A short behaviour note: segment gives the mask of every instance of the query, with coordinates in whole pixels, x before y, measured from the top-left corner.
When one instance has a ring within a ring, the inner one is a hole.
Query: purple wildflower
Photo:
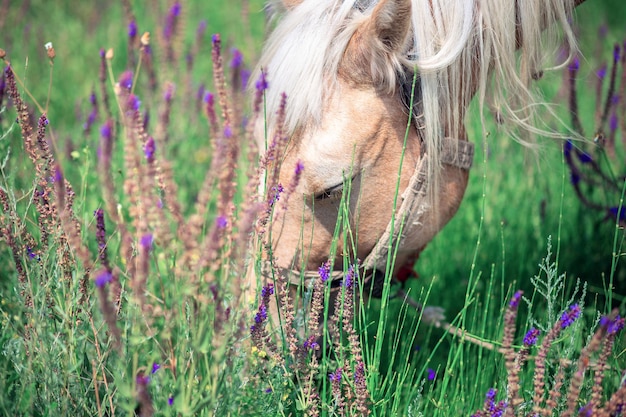
[[[319,345],[316,341],[316,340],[315,336],[311,336],[304,341],[303,346],[305,350],[315,350],[319,349]]]
[[[569,68],[570,71],[574,71],[574,72],[578,70],[580,65],[579,58],[576,56],[575,56],[570,63],[568,68]]]
[[[268,89],[268,85],[269,86],[267,81],[265,72],[261,70],[261,74],[259,78],[255,83],[255,87],[258,92],[262,92]]]
[[[214,106],[214,95],[210,92],[206,92],[206,93],[204,96],[204,102],[208,105]]]
[[[626,207],[620,207],[622,208],[616,207],[610,207],[608,210],[609,217],[615,218],[617,220],[622,221],[626,220]]]
[[[577,185],[580,181],[580,176],[576,173],[572,172],[570,176],[570,181],[572,184],[573,185]]]
[[[563,312],[559,321],[562,329],[565,329],[571,325],[576,319],[580,317],[581,311],[581,307],[577,304],[571,305],[568,311]]]
[[[497,395],[497,390],[493,389],[495,388],[490,388],[487,393],[486,396],[486,401],[493,403],[495,399],[496,393]]]
[[[261,294],[263,298],[269,297],[270,296],[274,294],[274,287],[272,283],[266,284],[268,285],[263,286]]]
[[[614,62],[616,62],[618,61],[620,57],[621,49],[619,44],[615,44],[613,52]]]
[[[492,417],[501,417],[506,409],[507,404],[505,401],[501,401],[496,404],[495,401],[495,397],[498,391],[490,387],[486,395],[484,406],[484,412],[473,414],[476,415],[486,415]]]
[[[618,124],[618,120],[616,112],[612,112],[611,116],[609,120],[609,127],[611,132],[615,132],[617,130]]]
[[[280,196],[283,191],[284,193],[284,189],[282,185],[282,184],[279,183],[278,185],[271,188],[272,195],[270,200],[269,203],[269,208],[273,207],[276,202],[280,200]]]
[[[608,324],[607,329],[607,333],[611,335],[615,334],[622,330],[624,327],[625,323],[625,319],[620,317],[621,316],[617,315],[614,320],[613,320]]]
[[[39,259],[39,258],[35,252],[34,252],[30,246],[28,246],[26,247],[27,251],[27,254],[30,259],[35,259],[35,258]]]
[[[269,394],[273,392],[272,388],[270,387],[267,388],[263,391],[267,394]]]
[[[611,104],[616,105],[618,104],[620,100],[620,96],[618,94],[614,94],[611,98]]]
[[[428,368],[427,371],[427,377],[429,381],[432,381],[436,379],[436,375],[437,375],[435,370],[430,368]]]
[[[141,103],[141,102],[135,94],[129,94],[127,102],[127,106],[128,110],[134,111],[138,111],[140,107]]]
[[[519,290],[513,295],[513,296],[509,303],[509,307],[513,309],[517,309],[519,305],[523,291]]]
[[[134,39],[137,35],[137,30],[138,30],[136,21],[133,18],[128,25],[128,36],[132,39]]]
[[[179,1],[176,1],[172,7],[171,6],[170,13],[171,15],[177,17],[180,15],[181,9],[181,5]]]
[[[355,385],[360,386],[366,386],[365,373],[365,366],[363,361],[359,361],[356,365],[355,369],[354,374]]]
[[[140,239],[140,244],[143,248],[148,250],[149,252],[152,248],[153,242],[153,235],[149,233],[148,234],[144,234]]]
[[[221,215],[216,218],[216,227],[219,229],[223,229],[227,227],[228,223],[227,217],[223,215]]]
[[[104,48],[100,48],[99,53],[101,58],[105,58],[106,54],[106,52]]]
[[[341,382],[342,373],[342,369],[340,368],[339,367],[336,371],[328,375],[331,382],[333,382],[337,383]]]
[[[354,279],[357,272],[356,273],[357,267],[353,264],[352,263],[349,267],[347,272],[344,278],[343,283],[344,287],[349,288],[351,288],[354,282]]]
[[[500,401],[491,412],[491,417],[500,417],[503,415],[507,405],[508,404],[504,401]]]
[[[133,82],[133,75],[132,71],[124,71],[120,76],[118,82],[120,86],[121,87],[126,89],[129,90],[132,88]]]
[[[225,125],[223,133],[225,138],[228,139],[232,138],[233,133],[231,128],[230,125]]]
[[[180,14],[181,10],[181,5],[179,1],[176,1],[172,6],[169,11],[166,17],[164,26],[163,27],[163,36],[166,41],[169,41],[171,38],[175,28],[177,19]]]
[[[604,65],[602,65],[596,72],[596,74],[600,80],[604,79],[605,75],[606,77],[607,68],[606,64]]]
[[[239,68],[242,66],[243,62],[243,55],[241,51],[233,47],[232,51],[232,55],[233,55],[230,65],[231,68]]]
[[[571,140],[569,139],[565,141],[564,146],[564,153],[565,157],[569,159],[571,157],[571,153],[573,149],[573,144]]]
[[[87,132],[89,132],[91,128],[91,126],[95,123],[97,115],[97,111],[98,110],[94,109],[89,114],[87,119],[83,125],[83,129]]]
[[[170,396],[168,399],[168,405],[171,406],[173,405],[174,400],[174,396]]]
[[[144,153],[147,160],[150,163],[154,162],[154,155],[156,150],[156,146],[154,138],[151,135],[147,140],[144,146]]]
[[[258,309],[258,311],[254,319],[256,324],[262,324],[267,318],[267,309],[265,305],[261,304]]]
[[[158,363],[154,362],[153,361],[152,369],[151,373],[154,374],[158,371],[161,367]]]
[[[318,269],[318,273],[322,281],[322,282],[326,282],[329,279],[330,275],[330,260],[328,260],[322,264]]]
[[[304,169],[304,165],[301,160],[298,160],[296,166],[295,171],[295,175],[298,176],[302,173]]]
[[[576,153],[580,162],[584,164],[589,163],[593,161],[592,156],[586,152],[582,151]]]
[[[149,376],[144,375],[143,372],[139,372],[136,378],[136,383],[139,385],[146,386],[150,381],[150,380]]]
[[[214,45],[219,44],[221,43],[221,39],[220,34],[216,33],[212,35],[212,42]]]
[[[216,301],[217,301],[219,293],[218,290],[217,286],[214,284],[210,286],[209,289],[213,297],[213,300]]]
[[[59,165],[56,165],[55,168],[53,180],[53,182],[57,182],[58,183],[63,181],[63,175]]]
[[[593,407],[591,403],[587,403],[587,404],[579,408],[578,415],[580,417],[589,417],[593,416]]]
[[[110,140],[111,139],[112,129],[112,122],[108,119],[107,122],[101,126],[100,130],[100,134],[102,138],[106,140]]]
[[[537,342],[540,331],[534,327],[530,327],[532,328],[525,335],[523,340],[523,344],[528,347],[535,345]]]
[[[95,283],[97,287],[102,288],[108,283],[112,280],[112,274],[106,270],[102,272],[95,278]]]

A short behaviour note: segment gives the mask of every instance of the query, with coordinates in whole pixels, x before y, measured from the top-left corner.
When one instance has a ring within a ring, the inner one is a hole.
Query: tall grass
[[[262,259],[272,259],[264,247],[270,224],[295,186],[273,182],[280,158],[261,158],[250,133],[255,120],[263,117],[264,80],[254,80],[252,107],[242,89],[253,49],[260,42],[263,19],[259,4],[243,2],[232,16],[212,4],[202,11],[209,19],[205,24],[197,5],[154,2],[148,11],[127,2],[100,10],[79,9],[71,13],[61,7],[50,13],[68,29],[45,50],[42,38],[33,43],[40,49],[23,66],[31,40],[16,41],[23,22],[38,22],[39,3],[3,10],[6,48],[0,96],[0,204],[2,274],[0,310],[0,415],[444,415],[617,415],[625,400],[623,340],[619,338],[623,320],[610,308],[622,302],[610,287],[591,298],[588,285],[561,272],[571,237],[582,232],[563,219],[571,218],[569,166],[560,148],[550,156],[558,162],[558,175],[526,169],[522,158],[511,158],[511,145],[490,140],[467,200],[456,224],[468,224],[469,233],[436,240],[422,257],[421,280],[405,289],[415,300],[446,306],[450,323],[439,329],[422,323],[421,314],[399,298],[363,303],[358,270],[346,260],[340,289],[330,289],[328,264],[323,266],[303,295],[312,302],[309,311],[293,313],[286,277]],[[545,214],[538,213],[540,196],[527,197],[528,216],[509,206],[497,214],[487,195],[508,188],[518,194],[521,182],[532,188],[547,175],[555,179]],[[599,239],[614,252],[607,272],[616,273],[623,235],[619,221],[607,222],[611,234]],[[250,289],[242,278],[251,267],[276,277],[272,285]],[[509,247],[544,246],[535,259],[512,256]],[[503,224],[493,229],[493,217],[527,218],[517,230]],[[268,308],[277,301],[283,312],[280,327],[269,325]],[[531,175],[494,174],[501,159]],[[335,237],[345,236],[347,208],[342,202]],[[268,138],[275,156],[283,152],[287,137]],[[232,28],[233,37],[246,53],[231,48],[226,36],[212,35]],[[93,23],[93,33],[86,36],[69,16]],[[559,227],[552,240],[541,225],[548,220]],[[267,171],[265,195],[257,194],[262,169]],[[335,306],[329,305],[331,291],[339,291]],[[70,97],[82,97],[75,113]],[[467,268],[447,273],[454,264]],[[446,258],[436,256],[446,246]],[[253,301],[244,296],[252,289]]]

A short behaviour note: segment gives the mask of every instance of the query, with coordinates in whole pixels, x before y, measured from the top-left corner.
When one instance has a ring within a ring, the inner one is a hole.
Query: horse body
[[[281,162],[278,181],[288,185],[298,164],[305,168],[286,209],[272,223],[269,239],[273,260],[278,267],[292,271],[314,271],[328,258],[338,216],[339,201],[347,182],[351,191],[345,197],[349,214],[348,239],[336,239],[336,267],[343,267],[342,256],[363,260],[368,257],[388,228],[396,207],[402,203],[404,191],[424,159],[427,182],[417,219],[401,219],[413,224],[398,250],[392,270],[396,270],[423,248],[458,210],[468,181],[468,169],[442,161],[443,137],[467,141],[463,121],[470,101],[476,93],[483,105],[489,83],[497,92],[491,99],[503,118],[531,130],[532,96],[528,83],[542,69],[541,32],[550,22],[559,21],[571,41],[568,18],[574,3],[568,0],[527,0],[519,4],[514,0],[381,0],[377,1],[287,0],[274,4],[285,12],[268,42],[256,73],[266,72],[270,85],[267,95],[267,129],[258,135],[261,148],[282,127],[276,119],[281,93],[286,92],[288,99],[285,111],[284,132],[290,139]],[[384,270],[386,263],[378,259],[374,268]],[[416,67],[416,89],[411,90]],[[412,106],[405,98],[415,95]],[[516,48],[522,48],[520,58],[515,53]]]

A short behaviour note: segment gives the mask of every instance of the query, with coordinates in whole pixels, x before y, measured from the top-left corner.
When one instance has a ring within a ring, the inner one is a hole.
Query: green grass
[[[47,137],[54,139],[54,154],[76,194],[73,210],[81,229],[79,239],[88,248],[93,270],[77,251],[68,222],[37,213],[35,167],[26,155],[14,107],[0,109],[0,187],[7,193],[9,210],[0,209],[0,270],[0,415],[135,415],[139,404],[152,404],[156,415],[290,415],[311,414],[311,392],[318,391],[321,415],[338,413],[328,374],[336,370],[341,359],[353,373],[360,359],[348,340],[335,348],[337,355],[322,355],[315,369],[312,353],[296,357],[283,345],[274,352],[251,346],[249,327],[255,320],[241,307],[231,286],[242,269],[238,262],[237,226],[220,235],[216,255],[208,265],[185,264],[184,238],[176,237],[178,222],[168,213],[162,230],[161,220],[151,220],[150,228],[133,223],[132,211],[165,196],[162,189],[137,190],[139,204],[121,186],[133,174],[123,160],[128,153],[121,114],[114,111],[118,137],[112,159],[112,180],[122,216],[134,240],[134,260],[146,260],[149,272],[147,299],[142,301],[128,263],[121,232],[107,208],[97,167],[101,125],[106,121],[102,107],[89,134],[82,127],[90,111],[89,96],[93,90],[102,99],[98,77],[100,48],[115,48],[111,68],[115,80],[127,67],[127,20],[121,4],[95,6],[62,2],[54,6],[34,0],[26,6],[9,8],[0,31],[0,47],[6,50],[14,71],[24,83],[20,91],[38,119],[40,114],[26,91],[44,108],[49,99]],[[545,361],[553,380],[561,358],[575,362],[597,327],[598,314],[608,314],[613,307],[625,312],[626,270],[620,265],[624,230],[580,204],[572,189],[561,143],[544,139],[537,157],[488,125],[489,138],[484,143],[479,123],[472,117],[467,131],[478,148],[468,190],[457,216],[425,250],[417,267],[421,279],[409,285],[414,298],[444,307],[450,323],[486,345],[481,347],[458,335],[421,323],[419,314],[396,298],[384,304],[372,299],[367,310],[357,308],[354,322],[364,360],[372,415],[466,416],[481,408],[488,388],[498,389],[497,401],[506,396],[507,361],[501,352],[507,303],[517,289],[524,289],[528,301],[520,304],[515,343],[519,350],[523,333],[533,325],[543,329],[543,338],[565,309],[575,301],[584,307],[581,319],[559,335]],[[160,85],[169,80],[176,84],[166,146],[157,145],[157,155],[170,161],[184,217],[189,218],[215,151],[208,121],[195,105],[195,93],[201,83],[214,92],[210,34],[221,33],[226,66],[233,46],[243,50],[247,67],[252,65],[263,41],[265,24],[260,1],[252,1],[249,27],[241,17],[241,3],[209,2],[184,4],[174,45],[179,57],[174,63],[156,62]],[[588,0],[580,9],[583,52],[589,50],[583,73],[591,73],[598,58],[611,55],[611,44],[625,36],[612,20],[624,6]],[[105,208],[107,252],[123,287],[119,313],[113,320],[121,335],[117,348],[104,305],[111,306],[112,286],[105,286],[106,300],[93,282],[104,266],[98,259],[97,229],[93,212]],[[132,4],[140,32],[151,31],[154,48],[169,5],[156,1],[146,5]],[[154,136],[163,102],[161,89],[151,93],[145,66],[135,89],[151,119],[148,130]],[[224,183],[214,186],[197,237],[200,245],[210,245]],[[603,382],[607,397],[619,387],[625,365],[623,337],[613,350]],[[239,210],[232,218],[233,226],[244,219],[247,155],[242,133],[234,203]],[[188,74],[184,55],[192,50],[197,26],[205,18],[209,26]],[[565,107],[566,101],[557,95],[561,75],[555,74],[542,81],[541,87]],[[606,10],[611,30],[601,53],[595,34]],[[520,372],[525,402],[531,399],[533,365]],[[16,238],[25,279],[20,281],[6,229]],[[582,92],[581,111],[584,123],[591,123],[593,95]],[[43,45],[52,40],[56,53],[48,98],[50,66]],[[142,255],[141,236],[159,229],[153,248]],[[580,407],[587,401],[594,384],[589,377],[583,383]],[[32,244],[24,230],[33,236],[37,258],[31,259],[24,246]],[[43,221],[50,221],[51,238],[42,239]],[[344,393],[355,391],[354,380],[345,381]],[[86,271],[91,273],[86,292],[81,286]],[[109,97],[114,103],[113,88],[107,79]],[[47,182],[54,203],[55,184]],[[547,298],[537,292],[551,290]],[[153,362],[161,366],[152,374]]]

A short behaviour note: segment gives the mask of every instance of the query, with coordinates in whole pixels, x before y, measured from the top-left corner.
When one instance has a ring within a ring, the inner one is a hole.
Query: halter
[[[421,156],[407,187],[402,194],[402,201],[397,211],[390,221],[385,231],[361,265],[360,270],[364,286],[372,285],[371,295],[379,299],[382,295],[382,289],[384,282],[384,274],[375,274],[375,271],[385,271],[390,248],[401,247],[407,236],[416,232],[423,223],[422,219],[431,208],[427,199],[429,166],[431,157],[424,145],[421,151]],[[474,154],[474,144],[468,141],[445,137],[442,141],[439,155],[441,164],[469,171],[472,165]],[[412,109],[412,115],[416,128],[424,125],[420,102],[410,105],[412,97],[422,97],[418,73],[418,82],[412,82],[415,74],[408,72],[398,78],[405,81],[400,83],[400,98],[406,109]],[[286,268],[277,268],[273,268],[292,285],[310,287],[315,279],[320,279],[317,271],[302,271]],[[339,290],[344,276],[344,271],[330,271],[329,279],[333,290]],[[354,3],[354,8],[362,12],[370,5],[370,1],[359,0]],[[270,270],[271,266],[267,262],[264,266]]]
[[[385,269],[390,248],[401,247],[407,236],[415,232],[423,224],[422,219],[430,208],[427,200],[429,155],[426,151],[420,159],[406,189],[402,195],[402,201],[395,215],[389,223],[385,231],[361,265],[361,269],[365,271],[363,285],[373,285],[372,296],[379,298],[382,294],[383,280],[375,276],[374,271]],[[469,170],[472,164],[474,155],[474,144],[468,141],[444,137],[440,153],[441,163],[453,167]],[[273,268],[292,285],[310,287],[315,279],[319,279],[318,271],[301,271],[285,268]],[[344,275],[344,271],[332,270],[330,274],[331,287],[335,290],[339,289]]]
[[[425,152],[416,167],[407,187],[402,195],[402,202],[396,214],[390,221],[386,229],[362,264],[365,271],[383,270],[386,266],[390,248],[401,247],[407,236],[416,232],[422,224],[422,218],[430,209],[427,199],[428,181],[428,166],[430,159],[428,152]],[[466,170],[470,169],[473,161],[474,153],[474,144],[468,141],[444,137],[440,154],[442,164]],[[374,296],[382,294],[382,283],[380,279],[375,279],[372,284],[374,288],[373,292]],[[371,281],[372,275],[366,273],[364,283]]]

